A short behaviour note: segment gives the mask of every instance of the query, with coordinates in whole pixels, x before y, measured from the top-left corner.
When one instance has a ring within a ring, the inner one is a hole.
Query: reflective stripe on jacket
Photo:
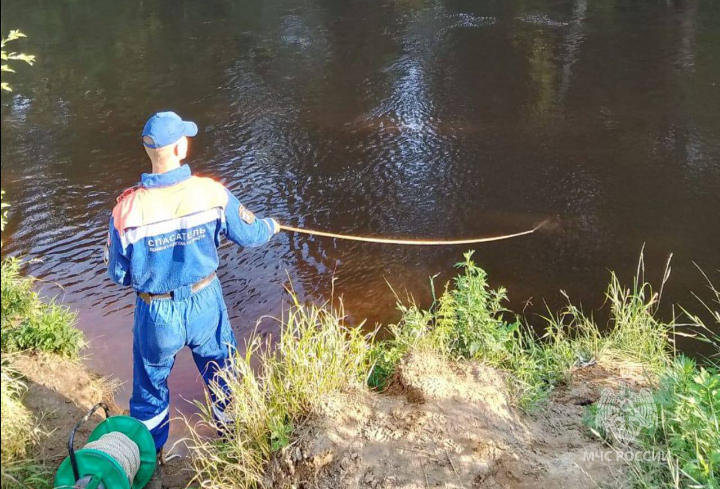
[[[161,294],[195,283],[215,271],[219,265],[217,249],[224,236],[242,246],[258,246],[267,242],[273,235],[274,225],[271,219],[255,219],[223,185],[209,178],[192,176],[189,166],[185,165],[164,174],[143,174],[139,185],[126,191],[119,197],[111,217],[108,241],[108,274],[113,281],[121,285],[130,286],[141,292]]]

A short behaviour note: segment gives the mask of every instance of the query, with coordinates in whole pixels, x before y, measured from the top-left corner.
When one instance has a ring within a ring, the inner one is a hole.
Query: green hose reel
[[[56,474],[55,487],[93,489],[142,489],[151,479],[155,470],[156,460],[156,450],[152,436],[146,426],[137,419],[127,416],[109,416],[108,407],[102,402],[92,408],[77,424],[71,432],[68,442],[69,455],[60,466]],[[88,443],[97,441],[104,435],[114,432],[122,433],[138,446],[139,452],[139,467],[134,478],[130,480],[122,465],[110,455],[102,451],[90,448],[85,448],[75,451],[73,446],[75,434],[81,425],[88,420],[99,408],[103,409],[106,418],[91,433]]]

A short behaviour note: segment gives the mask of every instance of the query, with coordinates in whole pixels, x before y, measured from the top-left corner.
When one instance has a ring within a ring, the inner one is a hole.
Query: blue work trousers
[[[189,346],[196,364],[206,383],[217,382],[222,388],[224,384],[216,375],[217,370],[226,366],[229,356],[236,346],[236,341],[229,322],[219,280],[215,278],[211,283],[193,294],[189,286],[174,291],[172,299],[153,300],[149,305],[139,297],[136,301],[133,350],[133,391],[130,401],[130,414],[145,424],[153,436],[157,451],[167,442],[169,430],[169,393],[167,381],[175,361],[176,355],[184,346]],[[218,417],[224,417],[223,408],[212,395],[213,410]]]

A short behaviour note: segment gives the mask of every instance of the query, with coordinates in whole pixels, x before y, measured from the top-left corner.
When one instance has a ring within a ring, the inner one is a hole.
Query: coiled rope
[[[141,462],[140,457],[140,451],[138,445],[127,436],[121,432],[113,431],[101,436],[98,440],[89,443],[83,448],[98,450],[108,455],[118,462],[126,474],[131,485],[140,467]]]
[[[280,224],[280,229],[286,231],[332,238],[355,241],[400,245],[434,246],[447,245],[458,245],[473,244],[489,242],[509,239],[533,233],[549,221],[546,219],[531,229],[516,233],[489,237],[453,240],[402,239],[384,238],[377,237],[359,236],[333,233],[309,229],[299,228]]]

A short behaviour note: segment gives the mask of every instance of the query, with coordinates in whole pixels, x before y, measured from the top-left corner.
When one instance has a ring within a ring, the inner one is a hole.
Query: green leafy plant
[[[18,40],[27,36],[18,30],[11,30],[7,37],[2,37],[1,44],[1,54],[2,62],[1,69],[3,73],[14,73],[15,71],[10,65],[10,61],[21,61],[26,63],[29,65],[33,65],[35,61],[35,56],[6,50],[6,44]],[[3,80],[1,83],[1,87],[2,91],[12,91],[12,90],[9,84]]]
[[[19,324],[2,330],[2,350],[10,352],[31,350],[54,353],[67,358],[77,358],[81,349],[85,344],[82,332],[74,326],[76,316],[66,307],[53,302],[43,303],[26,318],[22,319]]]
[[[396,366],[409,351],[426,349],[431,350],[437,350],[445,348],[443,342],[437,342],[437,337],[433,334],[435,318],[431,312],[421,310],[416,304],[412,303],[408,306],[400,305],[398,306],[402,315],[399,323],[388,327],[391,336],[389,340],[376,342],[372,344],[369,355],[371,367],[368,379],[368,386],[377,389],[384,389]]]
[[[281,420],[277,419],[273,419],[270,427],[270,433],[271,451],[275,452],[290,444],[290,437],[294,429],[293,424],[287,419]]]
[[[655,430],[642,432],[637,442],[638,448],[645,452],[663,454],[662,458],[638,459],[631,464],[632,481],[636,487],[661,488],[692,487],[714,489],[720,487],[720,373],[716,366],[707,367],[699,366],[691,359],[680,356],[670,365],[662,376],[654,395],[659,423]]]
[[[454,279],[455,287],[445,292],[440,298],[437,316],[437,333],[443,337],[450,353],[463,358],[482,358],[490,363],[501,364],[510,359],[520,323],[516,321],[509,323],[503,320],[502,314],[509,312],[502,304],[507,301],[507,294],[504,288],[493,290],[488,285],[486,272],[474,263],[471,251],[465,255],[465,261],[455,265],[464,271]]]
[[[454,287],[446,286],[444,292],[429,310],[422,310],[411,300],[409,305],[398,304],[402,319],[398,324],[389,326],[391,339],[373,345],[371,356],[373,367],[369,379],[370,386],[377,388],[384,387],[398,362],[411,350],[429,350],[455,358],[473,359],[480,358],[494,364],[502,364],[512,353],[519,326],[518,322],[506,323],[501,315],[508,312],[503,305],[507,298],[505,289],[491,290],[488,284],[486,273],[472,261],[472,251],[465,255],[465,261],[455,265],[464,271],[454,279]]]
[[[83,333],[75,327],[76,317],[68,308],[52,301],[48,302],[41,300],[33,289],[33,279],[20,275],[20,261],[12,257],[2,261],[2,313],[0,339],[3,353],[29,350],[53,353],[69,358],[77,358],[81,349],[86,345]]]
[[[21,261],[15,258],[9,258],[2,261],[1,298],[2,298],[1,315],[0,319],[3,330],[10,327],[18,322],[20,318],[28,316],[32,308],[35,304],[32,284],[32,280],[21,276],[20,271]]]

